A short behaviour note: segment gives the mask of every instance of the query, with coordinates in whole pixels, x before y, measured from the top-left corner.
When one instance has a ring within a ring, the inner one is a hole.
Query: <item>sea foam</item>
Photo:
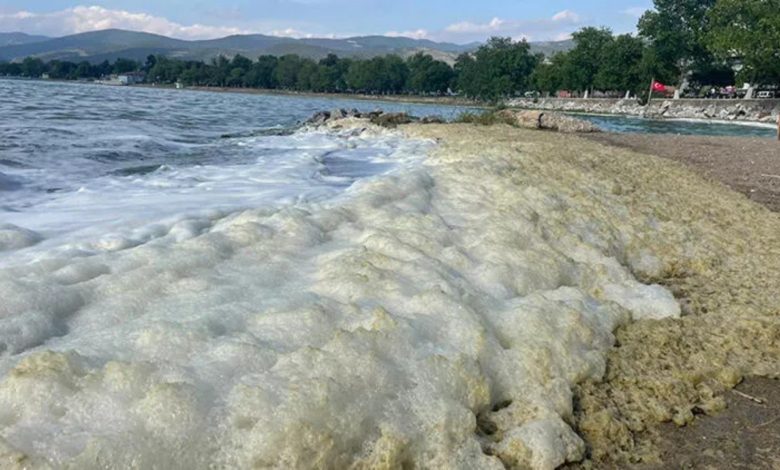
[[[572,386],[581,380],[601,378],[615,327],[634,318],[680,316],[679,306],[665,288],[640,284],[621,260],[641,258],[643,266],[653,266],[652,255],[627,247],[621,231],[621,206],[606,210],[594,203],[575,213],[553,187],[513,185],[511,161],[488,157],[462,166],[439,156],[355,183],[344,195],[327,200],[297,201],[238,210],[227,207],[138,226],[98,240],[74,240],[84,227],[47,240],[50,245],[23,249],[0,270],[0,457],[3,466],[98,468],[396,468],[412,464],[424,468],[504,468],[504,464],[549,469],[584,457],[584,443],[572,430]],[[355,147],[402,141],[398,133],[349,129]],[[405,141],[421,157],[432,143]]]

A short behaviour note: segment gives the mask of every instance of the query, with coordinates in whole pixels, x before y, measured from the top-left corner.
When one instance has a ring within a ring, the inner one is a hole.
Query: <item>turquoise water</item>
[[[620,116],[573,114],[578,117],[589,120],[597,125],[604,131],[622,133],[639,133],[664,134],[722,136],[756,137],[775,138],[776,132],[772,127],[748,124],[733,124],[717,122],[674,120],[658,120],[629,116]]]

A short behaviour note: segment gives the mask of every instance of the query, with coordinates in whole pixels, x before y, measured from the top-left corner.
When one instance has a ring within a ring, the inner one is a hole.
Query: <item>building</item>
[[[119,85],[134,85],[143,82],[145,76],[143,72],[127,72],[129,73],[118,74],[116,78]]]

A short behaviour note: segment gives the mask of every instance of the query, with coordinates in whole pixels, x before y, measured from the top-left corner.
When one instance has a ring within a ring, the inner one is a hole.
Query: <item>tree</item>
[[[295,89],[298,84],[298,75],[302,65],[302,59],[297,55],[284,55],[278,59],[277,65],[274,71],[274,80],[282,89]]]
[[[543,93],[553,94],[558,91],[567,88],[564,84],[565,82],[565,74],[568,68],[569,54],[560,51],[547,60],[542,60],[535,69],[531,77],[531,81],[535,89]]]
[[[420,52],[407,59],[407,65],[409,69],[409,79],[407,85],[408,90],[415,93],[436,93],[441,94],[446,92],[450,88],[454,75],[453,69],[447,64],[441,61],[436,60],[430,55]]]
[[[111,68],[113,74],[119,74],[131,72],[139,70],[139,64],[132,60],[121,58],[118,57]]]
[[[456,70],[458,74],[457,86],[459,90],[468,96],[483,99],[494,100],[515,95],[530,86],[530,76],[538,62],[539,58],[530,54],[530,47],[525,40],[514,42],[509,38],[503,38],[493,37],[472,55],[464,54],[459,57],[456,63]]]
[[[641,39],[626,34],[618,36],[612,41],[605,44],[598,70],[594,78],[594,88],[605,91],[630,91],[637,93],[645,89],[652,77],[645,77],[641,66],[645,45]]]
[[[706,37],[707,43],[718,57],[729,62],[740,62],[742,66],[738,76],[743,80],[752,83],[780,83],[780,0],[719,0],[713,9],[708,14],[710,29]]]
[[[608,28],[585,27],[572,35],[575,46],[569,53],[567,72],[568,84],[571,89],[582,90],[593,90],[598,72],[605,60],[608,48],[612,47],[613,38],[612,33]]]
[[[352,62],[346,75],[346,83],[349,88],[354,91],[368,93],[398,93],[404,90],[408,78],[409,70],[404,61],[398,56],[391,55],[384,57],[376,57],[366,60],[357,60]]]
[[[715,4],[717,0],[654,0],[655,9],[646,12],[640,19],[638,27],[641,36],[650,40],[654,49],[653,57],[659,68],[665,70],[676,69],[681,82],[688,73],[699,65],[711,63],[713,58],[704,41],[710,18],[709,11]]]
[[[259,88],[271,89],[276,87],[276,83],[274,79],[274,72],[278,61],[275,56],[264,55],[259,57],[257,62],[253,63],[251,68],[244,77],[245,86]]]
[[[45,72],[46,68],[44,63],[41,59],[37,58],[28,57],[23,60],[21,64],[20,71],[23,76],[30,77],[39,77]]]

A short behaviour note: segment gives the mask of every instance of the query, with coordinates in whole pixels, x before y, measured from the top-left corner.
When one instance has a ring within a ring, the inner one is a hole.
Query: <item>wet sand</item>
[[[664,267],[654,276],[635,273],[643,282],[665,284],[682,304],[685,316],[681,320],[637,321],[619,329],[603,381],[584,381],[575,392],[575,428],[588,444],[587,460],[568,468],[778,468],[778,405],[780,368],[780,217],[766,208],[777,209],[777,182],[763,174],[780,173],[777,141],[753,139],[604,135],[587,138],[513,129],[507,126],[417,126],[413,133],[439,139],[445,152],[481,159],[497,153],[516,154],[518,167],[513,174],[544,174],[569,186],[573,200],[602,197],[601,185],[612,186],[612,194],[626,204],[631,218],[641,214],[655,227],[647,232],[654,255],[661,257]],[[744,395],[761,395],[762,405],[733,392],[735,385]]]
[[[721,183],[776,212],[780,211],[780,143],[772,139],[727,137],[690,136],[640,134],[621,134],[605,133],[588,136],[592,140],[602,143],[662,157],[684,163],[701,176]]]

